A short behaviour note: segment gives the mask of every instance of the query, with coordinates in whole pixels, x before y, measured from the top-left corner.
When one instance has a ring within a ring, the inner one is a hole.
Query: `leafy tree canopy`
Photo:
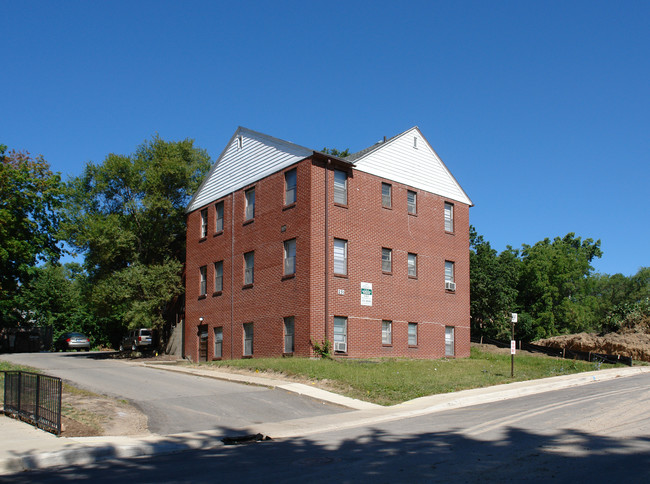
[[[338,158],[345,158],[349,156],[350,154],[349,149],[346,149],[342,151],[339,150],[334,148],[330,149],[326,147],[324,147],[321,151],[322,153],[331,155]]]

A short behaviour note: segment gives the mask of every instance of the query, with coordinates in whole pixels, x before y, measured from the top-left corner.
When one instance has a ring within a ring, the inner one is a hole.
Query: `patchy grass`
[[[511,378],[511,359],[509,354],[495,354],[472,348],[470,358],[429,360],[392,359],[342,360],[296,358],[250,359],[217,361],[200,364],[211,367],[235,369],[267,373],[274,373],[305,382],[352,397],[384,405],[392,405],[423,396],[507,383],[596,370],[598,365],[592,363],[531,355],[518,354],[515,358],[514,378]]]

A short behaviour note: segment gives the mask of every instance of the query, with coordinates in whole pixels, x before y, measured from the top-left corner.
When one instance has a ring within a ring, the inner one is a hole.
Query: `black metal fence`
[[[27,421],[40,428],[61,435],[61,417],[62,383],[60,378],[23,371],[4,371],[4,413]]]
[[[627,356],[603,354],[592,352],[587,352],[577,351],[565,348],[555,348],[543,346],[517,341],[517,348],[526,351],[543,353],[552,356],[567,359],[572,359],[584,361],[615,364],[619,362],[628,366],[632,366],[632,358]],[[480,343],[489,344],[504,348],[510,348],[510,342],[506,342],[497,340],[483,336],[471,336],[471,341],[475,343]]]

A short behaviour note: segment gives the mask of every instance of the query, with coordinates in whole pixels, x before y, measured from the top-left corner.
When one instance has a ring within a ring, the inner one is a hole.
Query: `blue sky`
[[[192,138],[215,159],[239,125],[316,149],[327,146],[356,151],[417,124],[476,205],[470,210],[471,222],[497,250],[576,232],[579,237],[601,239],[604,256],[593,264],[598,272],[632,275],[642,266],[650,266],[648,200],[650,135],[650,1],[408,1],[338,2],[275,1],[271,2],[161,1],[0,1],[0,17],[4,19],[0,56],[0,142],[14,149],[43,155],[64,177],[79,175],[86,161],[101,163],[109,152],[127,154],[156,133],[168,140]]]

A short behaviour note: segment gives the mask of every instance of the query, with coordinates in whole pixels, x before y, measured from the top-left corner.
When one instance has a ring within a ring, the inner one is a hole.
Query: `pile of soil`
[[[606,354],[626,356],[633,358],[634,360],[650,362],[650,335],[643,332],[630,332],[612,333],[601,335],[594,333],[582,333],[570,335],[563,335],[537,341],[533,344],[556,348],[565,348],[576,351],[601,353]]]

